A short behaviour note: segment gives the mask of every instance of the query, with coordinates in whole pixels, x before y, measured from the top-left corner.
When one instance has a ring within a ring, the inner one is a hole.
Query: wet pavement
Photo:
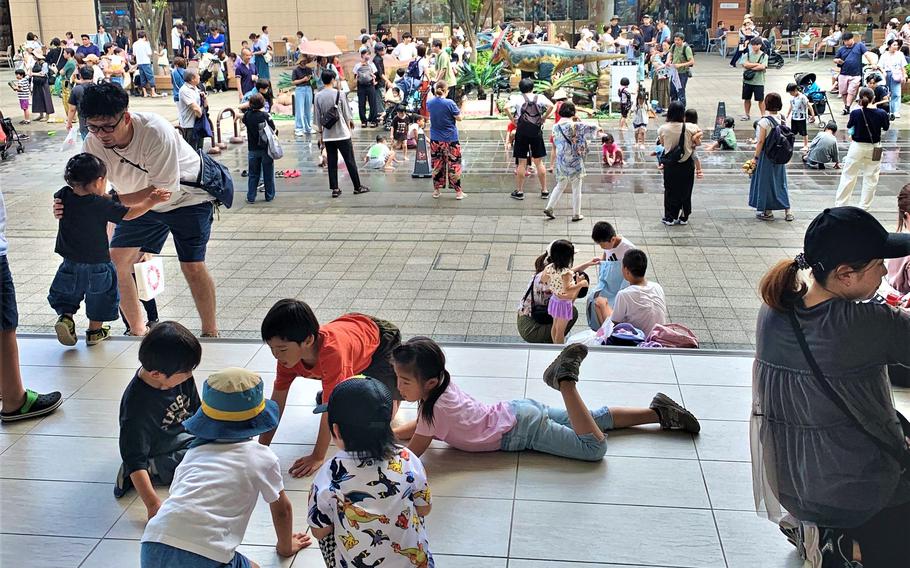
[[[617,133],[617,119],[602,122],[628,154],[628,164],[621,169],[601,167],[595,147],[588,156],[582,208],[586,219],[571,224],[569,195],[560,200],[555,221],[544,220],[536,178],[528,178],[524,202],[508,198],[514,184],[510,161],[502,142],[505,121],[464,121],[461,125],[466,199],[457,203],[450,192],[432,200],[430,179],[411,179],[409,162],[391,173],[361,172],[372,193],[354,196],[346,173],[341,176],[342,198],[330,199],[326,174],[317,165],[316,139],[292,139],[293,122],[278,121],[286,156],[275,167],[302,171],[298,179],[278,179],[276,201],[249,205],[244,202],[246,145],[231,145],[219,159],[234,171],[237,194],[234,207],[215,221],[207,261],[217,283],[219,325],[225,336],[256,338],[263,314],[276,299],[295,295],[311,304],[322,321],[349,311],[364,311],[399,323],[405,335],[426,334],[449,341],[516,341],[515,307],[526,289],[534,258],[555,238],[568,238],[575,242],[579,259],[596,254],[589,234],[594,221],[606,220],[650,255],[649,278],[661,283],[667,294],[671,319],[692,327],[707,346],[750,349],[754,346],[754,320],[760,303],[755,291],[758,280],[771,263],[799,252],[805,228],[817,212],[833,203],[839,171],[808,171],[798,161],[787,167],[796,222],[760,222],[748,207],[748,179],[739,169],[753,151],[699,152],[706,176],[695,184],[693,221],[686,227],[664,227],[659,221],[662,211],[662,178],[649,151],[631,151],[631,133]],[[51,195],[62,185],[62,169],[71,152],[60,152],[63,135],[33,128],[26,153],[0,163],[0,181],[9,209],[10,260],[17,287],[22,331],[50,333],[55,317],[45,299],[59,259],[53,252],[56,224],[50,212]],[[895,223],[895,198],[910,172],[910,121],[906,116],[886,136],[882,173],[872,212],[888,227]],[[170,241],[163,250],[167,287],[159,302],[161,317],[177,319],[198,330],[199,323]],[[717,92],[731,92],[739,74],[723,68],[715,55],[690,85],[689,98],[700,109],[702,127],[712,121]],[[361,159],[378,131],[356,129],[355,151]],[[134,102],[132,106],[173,113],[170,99]],[[794,72],[789,66],[772,77],[784,83]],[[211,103],[214,109],[237,94],[221,94]],[[746,123],[737,123],[740,143],[748,137]],[[0,107],[10,115],[10,97],[4,93]],[[841,141],[846,135],[844,117],[839,117]],[[652,121],[649,141],[657,129]]]

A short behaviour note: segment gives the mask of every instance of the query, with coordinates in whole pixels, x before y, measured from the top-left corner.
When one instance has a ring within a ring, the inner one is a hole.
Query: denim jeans
[[[683,72],[679,73],[680,87],[677,89],[672,81],[670,82],[671,99],[681,102],[685,108],[687,102],[686,97],[686,90],[687,82],[689,77],[687,73]]]
[[[313,103],[313,89],[308,86],[297,86],[295,90],[294,102],[295,106],[294,112],[295,118],[295,130],[310,133],[313,131],[312,125]]]
[[[157,542],[146,541],[141,543],[140,563],[142,568],[168,568],[178,566],[182,568],[250,568],[250,561],[237,551],[229,563],[222,563],[188,551]]]
[[[900,112],[901,96],[901,91],[902,83],[893,80],[892,72],[888,71],[886,74],[886,85],[892,95],[889,102],[889,114],[897,114]]]
[[[516,423],[512,430],[503,436],[501,446],[502,451],[519,451],[530,449],[562,457],[587,461],[599,461],[604,457],[607,445],[606,440],[598,441],[592,433],[580,436],[571,427],[567,410],[552,408],[531,399],[511,400],[510,407],[516,418]],[[602,407],[591,412],[597,426],[603,431],[613,429],[613,419],[607,407]]]
[[[268,151],[264,149],[258,150],[249,150],[248,159],[248,184],[247,201],[251,202],[255,201],[260,177],[262,177],[265,187],[265,197],[266,201],[271,201],[275,196],[274,160],[269,156]]]
[[[111,262],[91,264],[76,262],[64,258],[51,284],[47,300],[58,315],[76,314],[84,298],[87,318],[92,321],[105,322],[118,320],[119,314],[119,292],[116,272]]]

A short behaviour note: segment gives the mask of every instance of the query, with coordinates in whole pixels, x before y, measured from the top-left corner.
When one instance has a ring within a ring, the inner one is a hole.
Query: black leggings
[[[665,164],[663,171],[664,199],[664,219],[670,221],[678,219],[687,221],[692,211],[692,204],[691,200],[695,177],[695,167],[694,160],[690,158],[684,162],[678,163]]]
[[[154,298],[148,301],[139,299],[146,313],[147,322],[157,322],[159,318],[157,308],[156,300]],[[121,308],[120,313],[122,320],[125,325],[127,334],[130,332],[130,325],[124,313]],[[136,279],[135,273],[133,274],[134,282]]]
[[[899,566],[906,566],[910,555],[910,502],[882,510],[871,519],[859,527],[845,531],[859,543],[864,568],[895,568]]]
[[[331,141],[325,141],[330,189],[338,189],[338,154],[340,153],[345,164],[354,187],[356,189],[360,188],[361,184],[357,167],[356,159],[353,152],[352,140],[350,139]]]

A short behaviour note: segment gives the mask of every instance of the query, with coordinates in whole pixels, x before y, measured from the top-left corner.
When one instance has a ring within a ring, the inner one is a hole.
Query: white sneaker
[[[303,137],[304,135],[304,131],[302,130],[295,130],[294,132],[294,136],[297,137]]]
[[[895,118],[901,118],[901,114],[899,113],[895,113]]]

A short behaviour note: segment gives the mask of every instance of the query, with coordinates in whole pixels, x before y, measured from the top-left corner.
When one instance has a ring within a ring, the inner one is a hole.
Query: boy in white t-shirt
[[[622,271],[622,260],[627,251],[636,248],[633,243],[617,233],[614,227],[606,221],[595,222],[592,232],[592,240],[604,251],[598,267],[598,278],[592,292],[587,295],[587,316],[589,327],[596,332],[610,316],[617,293],[628,285]]]
[[[666,324],[668,320],[668,315],[665,296],[662,288],[659,284],[648,281],[645,277],[647,266],[647,257],[645,253],[637,248],[626,251],[622,261],[622,274],[630,285],[617,293],[610,318],[614,324],[628,323],[643,331],[647,336],[656,324]]]
[[[233,568],[259,568],[236,550],[243,539],[251,516],[260,496],[269,504],[278,539],[276,548],[279,555],[289,558],[311,543],[310,537],[302,533],[293,533],[293,506],[284,491],[280,465],[277,457],[270,448],[255,441],[254,437],[277,427],[280,412],[274,401],[264,399],[262,378],[247,369],[229,368],[208,376],[203,388],[201,409],[183,423],[185,430],[198,437],[176,470],[168,497],[146,527],[142,538],[141,568],[165,568],[176,566],[187,568],[218,566]]]

